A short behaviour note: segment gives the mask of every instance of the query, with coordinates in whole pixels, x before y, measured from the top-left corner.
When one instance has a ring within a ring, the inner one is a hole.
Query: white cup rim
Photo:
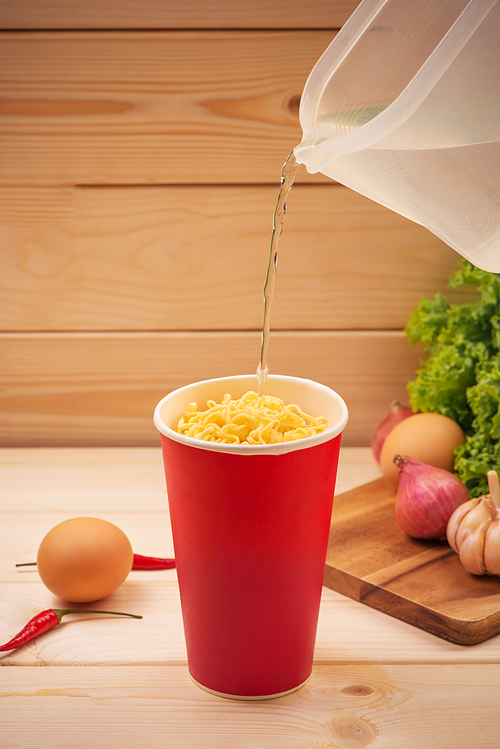
[[[288,400],[288,403],[296,402],[305,412],[315,416],[327,416],[329,423],[328,429],[316,435],[289,442],[262,445],[230,444],[204,441],[178,433],[173,427],[172,417],[168,425],[164,419],[164,410],[166,406],[177,411],[177,420],[191,401],[196,400],[195,393],[205,392],[205,401],[207,398],[206,393],[212,390],[220,392],[230,392],[232,397],[238,397],[248,390],[257,390],[257,375],[239,375],[209,379],[187,385],[170,392],[156,406],[153,419],[156,427],[161,434],[174,441],[198,449],[242,455],[275,455],[309,448],[330,441],[343,432],[348,420],[348,409],[340,395],[330,388],[312,380],[284,375],[267,375],[268,393],[282,398],[281,392],[293,393],[303,390],[309,400],[327,405],[329,413],[311,411],[304,399]],[[235,395],[232,391],[236,387],[238,391]],[[217,393],[215,397],[207,396],[217,401]],[[332,423],[332,413],[336,421]]]

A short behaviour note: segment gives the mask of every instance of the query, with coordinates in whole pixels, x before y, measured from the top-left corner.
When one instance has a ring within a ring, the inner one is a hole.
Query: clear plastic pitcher
[[[431,230],[436,235],[479,268],[500,273],[500,0],[364,0],[328,47],[308,77],[301,101],[300,120],[304,136],[302,143],[294,149],[297,160],[311,173],[320,172]]]

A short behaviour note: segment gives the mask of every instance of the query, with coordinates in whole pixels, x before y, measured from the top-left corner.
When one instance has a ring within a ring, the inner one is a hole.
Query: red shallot
[[[395,510],[397,521],[402,529],[412,538],[445,540],[448,521],[456,508],[469,499],[469,494],[466,486],[460,479],[449,471],[431,466],[407,456],[395,455],[394,461],[400,473],[400,478],[396,497]]]
[[[372,452],[377,462],[380,463],[380,456],[385,439],[395,426],[400,422],[413,415],[412,408],[403,406],[398,400],[393,400],[389,407],[389,411],[387,415],[374,431],[371,442],[371,446]]]

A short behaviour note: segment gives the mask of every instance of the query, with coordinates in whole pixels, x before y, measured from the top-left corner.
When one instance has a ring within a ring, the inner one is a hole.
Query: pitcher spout
[[[294,148],[294,154],[297,161],[305,166],[308,172],[312,174],[323,171],[336,157],[335,149],[332,149],[331,139],[311,138],[304,138],[299,145]]]

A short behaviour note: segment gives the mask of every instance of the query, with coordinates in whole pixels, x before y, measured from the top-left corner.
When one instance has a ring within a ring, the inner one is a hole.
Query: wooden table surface
[[[384,749],[484,749],[500,747],[500,636],[469,648],[449,643],[324,588],[312,677],[303,689],[279,699],[260,702],[243,702],[221,699],[195,687],[188,674],[175,569],[157,572],[132,572],[120,590],[102,602],[102,607],[142,614],[143,620],[73,615],[52,631],[0,659],[0,747],[4,749],[114,747],[121,749],[212,749],[274,748],[293,749],[356,749],[363,746]],[[16,562],[34,561],[41,538],[59,521],[82,514],[100,517],[119,525],[129,537],[136,554],[173,556],[160,448],[24,449],[0,450],[0,503],[2,538],[0,550],[0,641],[8,641],[37,611],[64,605],[41,584],[35,568],[15,568]],[[337,493],[377,478],[379,470],[367,448],[344,448],[341,453]]]

